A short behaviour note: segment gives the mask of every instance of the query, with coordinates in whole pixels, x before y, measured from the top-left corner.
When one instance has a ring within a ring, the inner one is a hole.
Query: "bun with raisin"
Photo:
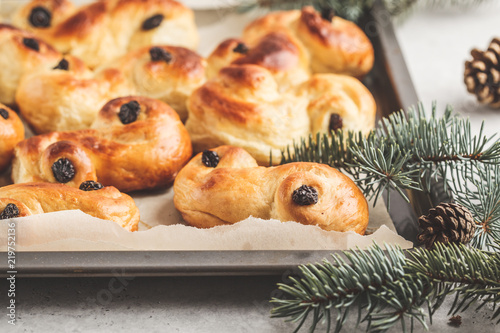
[[[102,108],[90,129],[64,132],[55,132],[37,136],[25,140],[16,145],[12,171],[13,183],[34,182],[42,182],[63,183],[77,188],[83,181],[90,180],[98,181],[106,186],[113,186],[124,192],[137,190],[164,187],[172,183],[174,178],[182,166],[188,161],[192,154],[191,142],[188,134],[177,114],[166,104],[150,98],[129,96],[112,100]]]
[[[137,231],[139,220],[139,211],[131,197],[122,193],[113,187],[103,187],[99,183],[91,182],[86,182],[82,184],[81,189],[60,184],[40,183],[27,183],[11,185],[0,188],[0,219],[14,218],[59,211],[78,209],[85,213],[98,218],[115,222],[124,228],[130,231]]]
[[[325,230],[344,231],[353,231],[364,235],[368,222],[368,204],[363,195],[351,179],[327,165],[312,163],[294,163],[273,167],[260,167],[252,157],[243,149],[229,146],[223,146],[196,155],[181,171],[174,182],[174,205],[181,213],[185,221],[194,226],[202,228],[208,228],[220,225],[234,224],[251,216],[264,219],[277,219],[281,221],[293,221],[310,225],[316,225]]]

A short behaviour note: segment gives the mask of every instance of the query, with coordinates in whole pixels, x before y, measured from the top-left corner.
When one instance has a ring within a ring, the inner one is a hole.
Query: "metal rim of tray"
[[[94,252],[90,251],[72,252],[16,252],[16,273],[18,277],[69,277],[102,276],[177,276],[200,275],[274,275],[293,271],[300,264],[318,262],[334,253],[341,253],[341,251],[319,251],[314,251],[112,251]],[[394,29],[387,12],[380,1],[376,1],[371,14],[361,25],[374,44],[376,65],[383,66],[387,75],[386,81],[379,85],[391,84],[396,105],[378,105],[378,107],[392,107],[391,112],[414,105],[419,101],[395,34]],[[406,239],[414,241],[416,234],[416,211],[397,194],[393,192],[390,215],[398,233]],[[9,270],[7,266],[7,252],[1,254],[0,275],[5,276]]]

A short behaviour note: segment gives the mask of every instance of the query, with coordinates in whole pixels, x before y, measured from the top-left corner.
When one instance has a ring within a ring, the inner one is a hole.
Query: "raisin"
[[[233,52],[243,54],[247,54],[249,50],[246,44],[241,42],[237,44],[237,45],[233,50]]]
[[[219,157],[216,151],[205,150],[202,155],[202,162],[205,166],[214,168],[218,165],[219,161]]]
[[[80,186],[79,187],[80,190],[85,191],[91,191],[98,190],[103,188],[103,186],[101,183],[94,181],[91,180],[89,181],[82,182]]]
[[[63,58],[58,64],[57,66],[52,69],[59,69],[67,71],[69,70],[69,62],[65,59]]]
[[[140,112],[140,104],[136,101],[134,100],[122,105],[118,114],[118,116],[123,124],[128,124],[132,123],[136,121]]]
[[[297,204],[302,206],[316,204],[318,201],[318,194],[317,190],[313,187],[308,186],[306,185],[302,185],[302,186],[295,190],[294,191],[292,195],[292,200]]]
[[[51,14],[46,8],[39,6],[33,8],[30,14],[29,19],[29,21],[33,27],[44,28],[50,27],[51,23]]]
[[[169,64],[172,60],[172,54],[159,47],[152,47],[149,51],[151,59],[151,61],[164,61]]]
[[[8,204],[7,204],[3,211],[0,214],[0,220],[18,217],[20,214],[20,212],[18,208],[15,204],[10,203]]]
[[[338,129],[342,129],[343,125],[343,121],[342,117],[338,114],[331,114],[329,126],[330,131],[334,131],[335,133]]]
[[[8,119],[9,118],[9,114],[7,110],[2,108],[0,108],[0,117],[1,115],[4,119]]]
[[[66,183],[73,179],[75,175],[75,170],[74,166],[70,160],[66,158],[62,158],[53,163],[52,167],[52,171],[55,178],[59,183]]]
[[[160,14],[157,14],[145,20],[142,25],[142,30],[147,31],[147,30],[151,30],[158,27],[162,22],[164,18],[164,15]]]
[[[37,40],[33,38],[23,38],[23,43],[25,46],[38,52],[40,48],[39,49],[39,44]]]
[[[331,22],[334,17],[335,17],[335,13],[334,9],[329,7],[326,7],[321,10],[321,16],[324,20],[329,21]]]

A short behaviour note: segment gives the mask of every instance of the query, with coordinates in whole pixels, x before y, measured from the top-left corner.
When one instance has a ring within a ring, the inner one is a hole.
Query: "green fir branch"
[[[366,324],[366,331],[384,332],[399,322],[404,332],[413,330],[415,324],[419,323],[427,328],[426,317],[432,321],[432,316],[443,303],[445,298],[454,295],[454,301],[450,309],[453,314],[463,311],[474,303],[478,303],[478,309],[489,303],[495,307],[500,300],[500,257],[498,252],[489,252],[454,244],[445,245],[438,243],[434,250],[418,249],[406,252],[397,247],[387,246],[385,251],[376,244],[366,250],[352,250],[344,252],[346,259],[338,255],[333,255],[333,263],[325,259],[321,264],[307,264],[299,267],[301,274],[300,278],[291,278],[289,284],[277,284],[286,296],[270,300],[276,305],[272,310],[271,315],[276,318],[284,318],[297,324],[296,333],[312,314],[312,321],[309,331],[313,332],[321,321],[325,322],[328,332],[335,326],[335,332],[339,332],[347,319],[353,306],[357,306],[357,324]],[[493,320],[500,317],[500,310],[494,308]]]

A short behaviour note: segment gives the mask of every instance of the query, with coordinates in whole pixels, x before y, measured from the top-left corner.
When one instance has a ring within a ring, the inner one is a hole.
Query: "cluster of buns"
[[[193,49],[197,47],[199,37],[194,20],[194,14],[190,9],[173,0],[100,0],[84,6],[77,8],[68,0],[32,0],[15,13],[12,20],[14,25],[31,32],[48,42],[61,52],[71,54],[80,58],[90,67],[96,67],[128,52],[145,46],[162,44],[188,47]]]
[[[314,163],[293,163],[275,167],[267,167],[258,166],[254,158],[243,149],[229,146],[223,146],[198,154],[181,171],[174,182],[174,205],[181,213],[185,221],[194,226],[204,228],[232,224],[252,216],[264,219],[277,219],[283,221],[294,221],[310,225],[316,225],[326,230],[343,231],[353,231],[364,235],[368,222],[368,205],[362,193],[350,179],[338,171],[326,165]],[[237,209],[227,209],[232,206]]]
[[[203,228],[235,223],[250,216],[317,225],[326,230],[365,232],[368,221],[367,201],[351,180],[328,166],[311,163],[299,163],[267,168],[270,151],[275,158],[285,146],[310,134],[348,129],[367,133],[374,126],[376,106],[372,95],[359,80],[373,66],[373,49],[368,39],[356,25],[340,18],[320,14],[310,7],[297,11],[271,13],[247,26],[241,38],[223,41],[206,60],[188,48],[196,47],[198,40],[192,11],[173,0],[102,0],[77,8],[68,0],[33,0],[15,13],[12,21],[18,28],[0,24],[0,94],[0,102],[17,108],[30,127],[39,135],[19,142],[24,135],[22,124],[10,108],[0,108],[0,130],[0,170],[12,162],[12,185],[0,189],[0,219],[68,209],[79,209],[93,216],[114,221],[130,231],[137,230],[139,212],[132,199],[121,192],[165,187],[174,183],[174,204],[189,224]],[[191,160],[194,151],[201,152]],[[15,130],[2,130],[4,125]]]

